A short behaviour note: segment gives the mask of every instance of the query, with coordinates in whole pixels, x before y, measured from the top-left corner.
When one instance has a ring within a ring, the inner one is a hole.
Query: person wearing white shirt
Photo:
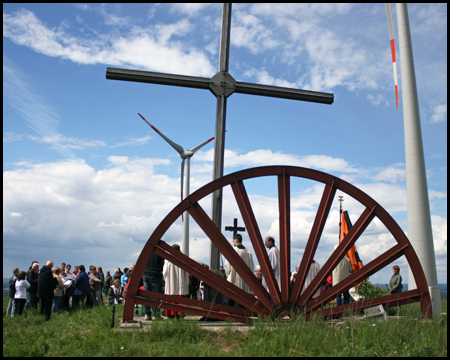
[[[269,256],[269,261],[274,272],[274,275],[278,285],[279,287],[280,281],[280,253],[278,249],[275,245],[275,241],[274,238],[269,236],[270,237],[266,237],[265,242],[265,246],[269,249],[268,258]],[[267,291],[269,291],[268,286],[264,277],[263,276],[262,283],[264,287],[265,287]]]
[[[14,296],[15,302],[15,308],[16,314],[22,315],[23,311],[26,301],[27,296],[26,291],[30,286],[30,284],[27,280],[26,278],[27,274],[25,271],[21,271],[18,276],[18,280],[16,281],[15,286],[16,291]]]

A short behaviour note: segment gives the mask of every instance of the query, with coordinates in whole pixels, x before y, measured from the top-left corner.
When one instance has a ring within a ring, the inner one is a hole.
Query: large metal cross
[[[106,75],[107,79],[139,82],[204,89],[210,90],[217,98],[214,162],[213,180],[223,177],[225,138],[226,106],[228,97],[233,93],[237,93],[257,95],[305,101],[327,104],[333,104],[334,94],[303,90],[239,82],[234,79],[228,72],[230,41],[231,17],[231,3],[224,3],[223,7],[219,62],[219,72],[211,78],[178,75],[143,71],[107,68]],[[221,230],[222,206],[222,190],[218,190],[214,194],[212,201],[212,222]],[[210,259],[210,269],[218,274],[220,265],[220,254],[217,248],[211,242]]]

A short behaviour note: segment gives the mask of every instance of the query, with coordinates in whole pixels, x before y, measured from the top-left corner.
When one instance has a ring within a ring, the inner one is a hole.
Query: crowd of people
[[[72,266],[63,262],[59,267],[54,267],[53,261],[48,261],[41,269],[38,261],[33,261],[28,271],[21,271],[17,268],[13,268],[13,275],[10,280],[10,297],[6,316],[27,315],[30,308],[36,309],[40,303],[39,312],[49,321],[51,314],[67,310],[85,309],[92,306],[123,304],[125,300],[128,286],[134,269],[134,265],[121,271],[118,267],[112,276],[108,270],[104,275],[102,268],[90,264],[88,273],[84,265]],[[152,253],[145,267],[139,287],[143,290],[197,299],[206,300],[205,295],[208,290],[208,286],[169,261],[166,261],[156,253]],[[311,297],[315,297],[341,282],[353,272],[349,258],[345,255],[326,280]],[[234,249],[248,267],[254,270],[254,275],[270,293],[269,286],[259,265],[255,267],[252,254],[242,243],[242,236],[236,233],[233,238]],[[280,254],[273,237],[267,237],[264,243],[268,251],[268,259],[273,271],[276,286],[280,286]],[[248,293],[253,293],[250,288],[227,260],[224,267],[220,269],[220,275],[236,286]],[[396,264],[393,268],[394,273],[388,287],[390,293],[402,292],[402,281],[399,268]],[[320,270],[320,265],[313,259],[302,287],[301,294],[306,289]],[[150,320],[161,316],[160,310],[156,307],[145,306],[145,319]],[[348,304],[350,300],[349,290],[337,294],[336,305]],[[233,300],[224,296],[220,303],[231,306],[243,307]],[[178,318],[184,314],[176,311],[166,310],[165,315],[170,318]],[[295,284],[300,266],[298,265],[290,280],[292,288]],[[180,251],[180,245],[173,244],[174,251]]]
[[[47,261],[45,265],[41,267],[38,261],[33,261],[27,271],[21,271],[17,268],[13,268],[13,275],[9,282],[9,302],[5,316],[28,315],[29,309],[32,308],[37,310],[39,305],[39,311],[48,321],[53,313],[58,313],[65,310],[84,309],[105,304],[119,304],[124,302],[123,293],[132,272],[133,265],[129,268],[124,268],[123,273],[118,267],[112,276],[108,270],[104,275],[102,268],[90,264],[88,272],[84,265],[74,266],[72,271],[72,264],[61,263],[60,267],[55,267],[53,261]]]

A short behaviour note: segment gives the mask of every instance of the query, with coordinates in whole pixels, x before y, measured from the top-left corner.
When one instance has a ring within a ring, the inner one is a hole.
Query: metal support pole
[[[437,275],[431,221],[426,174],[420,119],[416,81],[407,4],[402,3],[396,3],[399,38],[400,59],[404,121],[407,198],[408,236],[419,259],[425,274],[432,298],[433,316],[439,316],[441,312],[440,292],[437,281]],[[415,289],[416,284],[410,268],[409,270],[408,290]]]
[[[183,227],[183,234],[181,251],[187,256],[189,256],[189,214],[186,210],[183,217],[184,218]],[[184,185],[184,191],[185,197],[188,197],[190,193],[190,157],[189,155],[186,159],[186,180]]]
[[[216,121],[214,162],[213,181],[223,176],[224,162],[225,136],[226,112],[226,102],[227,100],[225,95],[217,95]],[[219,72],[228,73],[230,35],[231,23],[231,3],[224,3],[223,8],[221,36],[219,66]],[[219,230],[221,229],[222,207],[222,191],[221,189],[213,193],[212,204],[212,220]],[[210,255],[210,270],[219,275],[220,266],[220,253],[215,245],[211,242]]]

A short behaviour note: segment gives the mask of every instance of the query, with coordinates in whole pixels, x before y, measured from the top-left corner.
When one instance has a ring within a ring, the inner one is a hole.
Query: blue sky
[[[105,80],[106,67],[112,67],[209,77],[218,72],[219,46],[222,4],[3,4],[3,275],[8,278],[13,267],[27,270],[32,260],[92,264],[111,270],[135,263],[144,243],[168,212],[179,203],[180,159],[177,153],[139,118],[137,111],[171,139],[187,150],[215,135],[216,100],[208,90]],[[335,93],[334,104],[326,105],[238,94],[228,97],[225,148],[225,174],[252,167],[268,165],[292,165],[313,168],[347,180],[380,203],[407,233],[405,162],[400,68],[399,73],[400,109],[396,109],[388,26],[384,4],[233,4],[229,74],[239,81]],[[447,283],[447,4],[410,4],[409,10],[439,283]],[[292,192],[292,265],[299,263],[323,189],[319,183],[294,180]],[[249,184],[250,197],[263,236],[271,235],[278,239],[276,183],[267,178]],[[380,222],[374,222],[356,245],[365,264],[394,244],[392,238]],[[191,193],[212,180],[213,142],[198,151],[191,160]],[[337,242],[339,204],[336,197],[315,259],[323,266]],[[191,219],[191,258],[209,264],[209,241]],[[239,216],[232,201],[224,198],[223,228]],[[343,206],[355,222],[363,208],[354,200],[345,195]],[[163,237],[169,243],[181,242],[181,219]],[[389,266],[372,277],[372,282],[386,283],[392,273]],[[406,278],[407,262],[402,257],[398,261]],[[244,245],[251,245],[244,232]],[[393,5],[396,40],[396,11]]]

